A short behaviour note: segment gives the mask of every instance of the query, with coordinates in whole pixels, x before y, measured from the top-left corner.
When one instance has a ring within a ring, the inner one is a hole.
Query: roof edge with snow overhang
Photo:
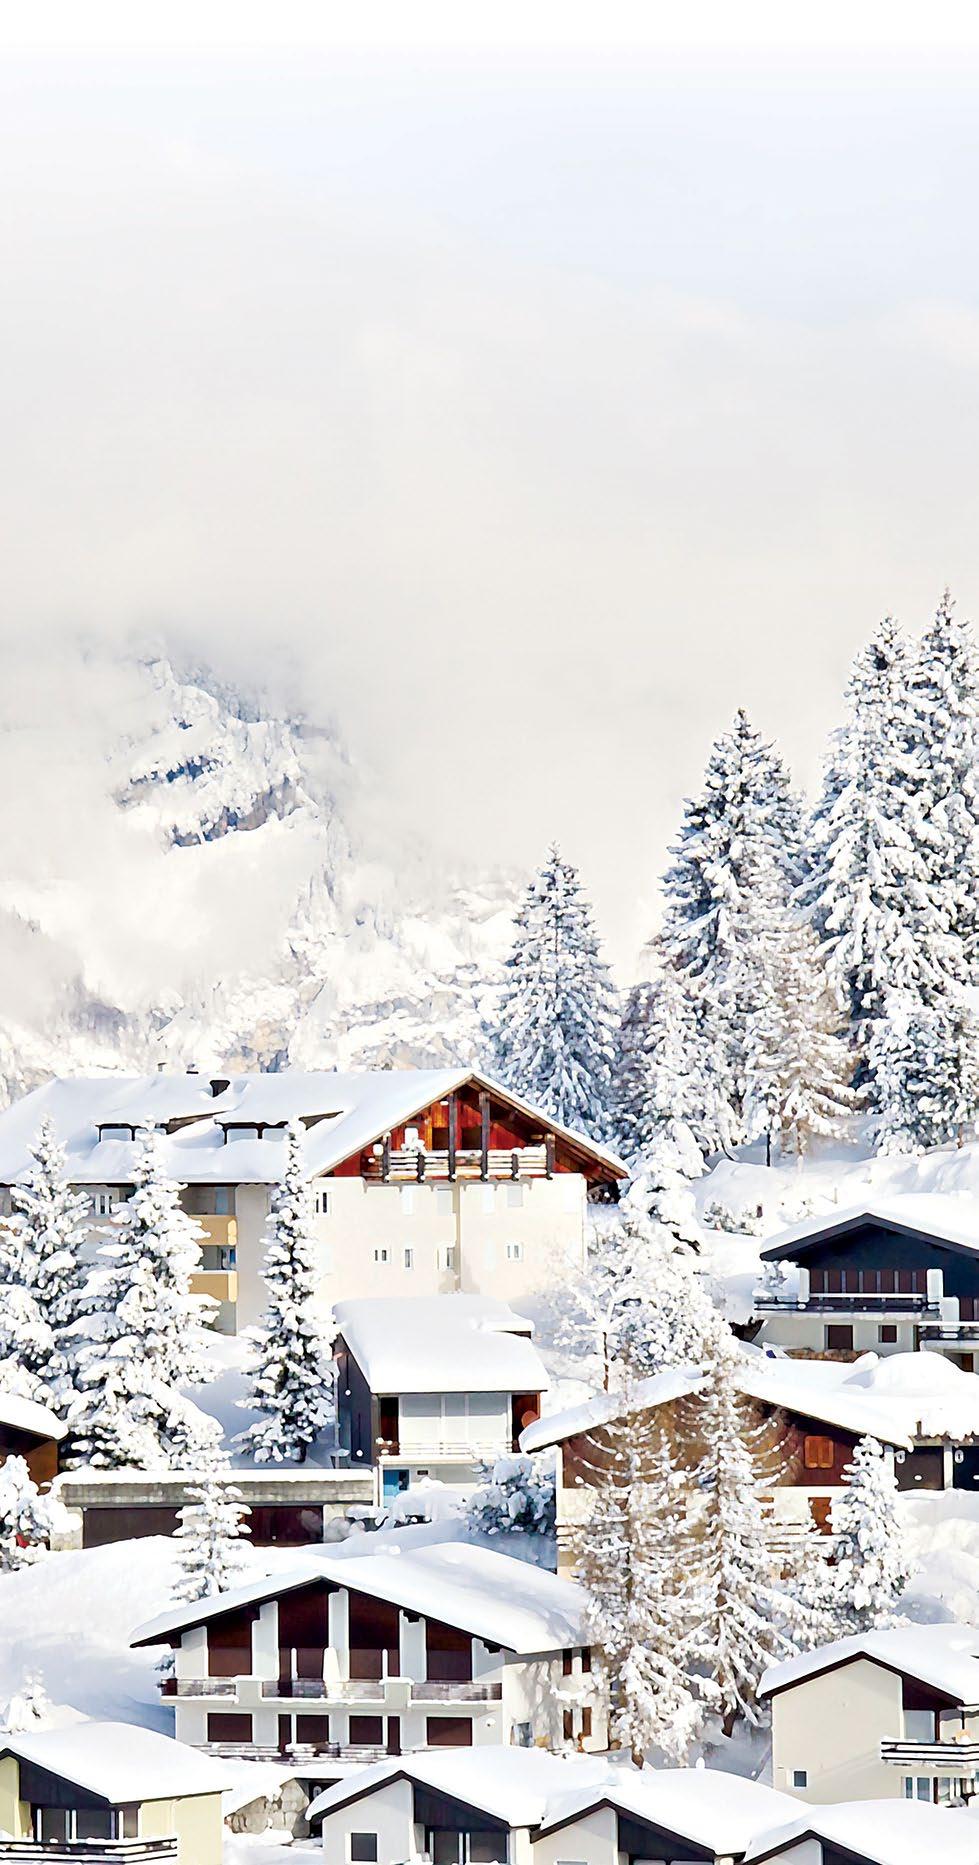
[[[891,1200],[871,1200],[839,1210],[808,1217],[778,1233],[760,1253],[762,1261],[775,1261],[802,1255],[826,1241],[845,1237],[866,1222],[878,1222],[904,1236],[929,1239],[957,1252],[973,1254],[979,1251],[979,1228],[964,1221],[958,1224],[943,1212],[943,1204],[954,1204],[954,1199],[938,1200],[939,1195],[909,1193]],[[925,1202],[916,1207],[914,1201],[917,1196]]]

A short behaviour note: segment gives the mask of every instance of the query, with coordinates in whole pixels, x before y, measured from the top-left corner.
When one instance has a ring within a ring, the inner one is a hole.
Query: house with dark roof
[[[883,1354],[925,1350],[947,1355],[964,1370],[975,1371],[979,1349],[979,1211],[970,1201],[924,1194],[907,1194],[805,1219],[769,1242],[760,1255],[769,1270],[755,1297],[755,1315],[760,1324],[759,1339],[791,1351],[851,1357],[868,1350]]]

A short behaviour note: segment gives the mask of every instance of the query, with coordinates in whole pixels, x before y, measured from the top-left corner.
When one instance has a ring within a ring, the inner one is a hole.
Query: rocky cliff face
[[[53,1072],[220,1063],[232,1068],[397,1066],[473,1059],[481,1052],[498,968],[510,936],[515,883],[510,876],[436,877],[422,847],[406,850],[404,863],[364,846],[347,824],[358,780],[335,736],[302,720],[276,717],[203,674],[181,675],[162,658],[136,669],[132,720],[115,717],[105,749],[105,820],[91,877],[84,868],[45,887],[9,873],[5,914],[8,990],[0,1042],[0,1088],[8,1098]],[[25,942],[45,989],[11,994],[19,942]]]

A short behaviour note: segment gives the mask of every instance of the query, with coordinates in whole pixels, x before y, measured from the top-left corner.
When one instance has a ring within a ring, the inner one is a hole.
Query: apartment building
[[[163,1134],[166,1169],[184,1188],[184,1204],[202,1226],[203,1260],[196,1287],[219,1302],[219,1327],[230,1333],[256,1322],[263,1308],[262,1243],[270,1187],[281,1175],[288,1126],[301,1126],[312,1190],[322,1306],[365,1295],[400,1297],[462,1292],[515,1300],[559,1277],[583,1259],[585,1202],[589,1189],[627,1176],[617,1156],[560,1126],[488,1078],[468,1070],[404,1070],[340,1074],[292,1072],[203,1077],[195,1074],[65,1079],[50,1082],[0,1114],[0,1200],[9,1211],[11,1187],[28,1169],[30,1145],[46,1117],[67,1151],[72,1182],[91,1197],[93,1242],[131,1183],[139,1131],[150,1127]]]
[[[257,1758],[289,1756],[298,1768],[331,1779],[330,1762],[365,1761],[417,1750],[456,1747],[490,1749],[504,1745],[606,1748],[608,1735],[598,1705],[585,1630],[586,1599],[578,1587],[524,1561],[468,1541],[410,1542],[360,1554],[365,1536],[245,1587],[166,1612],[134,1633],[133,1646],[170,1645],[175,1671],[162,1687],[175,1712],[177,1737],[196,1746]]]
[[[774,1785],[816,1806],[844,1800],[907,1800],[949,1804],[973,1798],[979,1779],[979,1631],[969,1626],[941,1624],[902,1626],[841,1639],[772,1667],[762,1680],[761,1695],[771,1703]]]
[[[885,1201],[875,1200],[831,1215],[810,1217],[771,1240],[760,1255],[770,1269],[753,1302],[762,1340],[796,1352],[850,1357],[869,1350],[882,1355],[922,1350],[947,1356],[964,1371],[975,1372],[979,1347],[979,1210],[968,1200],[909,1193]]]
[[[532,1324],[503,1303],[482,1296],[456,1295],[404,1300],[377,1298],[340,1302],[335,1309],[338,1429],[343,1462],[353,1469],[371,1467],[376,1473],[376,1502],[387,1502],[424,1477],[461,1489],[473,1486],[482,1463],[493,1462],[517,1449],[520,1432],[539,1417],[541,1394],[549,1387],[545,1368],[532,1342]]]

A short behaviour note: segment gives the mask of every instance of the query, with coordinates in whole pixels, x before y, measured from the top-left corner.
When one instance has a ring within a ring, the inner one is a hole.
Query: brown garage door
[[[178,1515],[176,1510],[163,1507],[140,1506],[133,1508],[87,1507],[83,1513],[83,1547],[90,1548],[125,1540],[155,1536],[171,1536],[177,1527]]]

